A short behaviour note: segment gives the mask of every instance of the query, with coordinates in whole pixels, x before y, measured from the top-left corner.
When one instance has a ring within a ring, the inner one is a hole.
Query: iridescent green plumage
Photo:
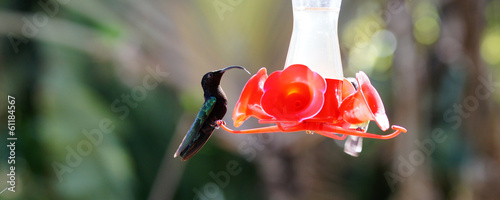
[[[176,156],[180,155],[180,156],[184,158],[185,154],[190,150],[194,148],[197,143],[198,145],[200,140],[203,135],[199,134],[198,134],[203,125],[207,120],[214,107],[216,102],[216,98],[214,97],[210,97],[203,105],[199,112],[198,113],[196,118],[191,127],[184,138],[175,155]],[[208,139],[202,144],[203,145]],[[196,153],[194,151],[193,155]],[[197,151],[199,150],[198,148]],[[181,150],[180,152],[178,151]]]
[[[203,88],[205,101],[197,116],[190,129],[184,138],[174,156],[175,157],[180,156],[184,162],[185,161],[195,155],[203,146],[208,140],[217,126],[217,120],[221,120],[227,112],[227,100],[225,95],[220,86],[220,81],[222,76],[225,72],[227,70],[235,68],[239,68],[248,72],[245,68],[238,66],[231,66],[223,69],[206,73],[203,77],[201,83]]]

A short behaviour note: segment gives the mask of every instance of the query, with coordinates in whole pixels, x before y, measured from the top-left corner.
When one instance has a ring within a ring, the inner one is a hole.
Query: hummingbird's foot
[[[218,124],[218,123],[214,124],[210,124],[210,127],[217,129],[221,128],[220,127]]]

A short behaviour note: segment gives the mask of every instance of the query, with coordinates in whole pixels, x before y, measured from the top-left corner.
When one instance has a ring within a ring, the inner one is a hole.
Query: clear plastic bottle
[[[312,70],[318,73],[325,78],[340,79],[344,79],[338,36],[338,20],[342,0],[292,0],[293,12],[293,30],[289,48],[285,64],[285,68],[294,64],[303,64],[307,66]],[[354,136],[348,136],[344,146],[344,152],[352,156],[358,156],[362,150],[363,138]],[[364,128],[366,131],[368,123]]]
[[[326,78],[344,79],[338,38],[338,22],[341,0],[292,0],[294,21],[292,35],[285,65],[285,68],[293,64],[304,64],[321,75]]]

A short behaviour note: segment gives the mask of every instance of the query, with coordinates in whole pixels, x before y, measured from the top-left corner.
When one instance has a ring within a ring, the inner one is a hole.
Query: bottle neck
[[[329,8],[338,11],[340,10],[342,0],[292,0],[292,5],[294,9],[316,8]]]
[[[343,79],[343,73],[338,38],[337,27],[341,0],[292,0],[294,22],[292,36],[285,65],[285,68],[293,64],[302,64],[306,65],[312,70],[326,78]]]

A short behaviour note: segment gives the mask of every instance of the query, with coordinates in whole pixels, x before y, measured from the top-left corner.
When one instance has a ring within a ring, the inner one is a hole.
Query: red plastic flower
[[[282,71],[276,71],[268,77],[265,68],[261,68],[258,73],[251,77],[245,86],[235,108],[233,115],[234,126],[238,127],[251,116],[258,118],[260,123],[277,123],[273,126],[243,130],[232,130],[225,126],[225,121],[219,120],[218,123],[223,129],[232,133],[259,133],[278,132],[313,131],[325,136],[335,139],[345,139],[345,135],[382,139],[390,139],[407,130],[402,127],[393,125],[394,133],[386,135],[378,135],[367,133],[363,130],[357,130],[355,125],[361,124],[372,120],[376,121],[380,128],[385,131],[389,128],[389,122],[379,94],[371,84],[369,79],[363,71],[356,74],[359,87],[357,91],[349,81],[336,79],[326,79],[306,66],[297,64],[289,66]]]
[[[339,109],[342,113],[343,119],[347,122],[353,124],[358,124],[363,123],[367,121],[374,120],[379,126],[383,131],[389,129],[389,122],[385,110],[383,103],[376,89],[372,86],[368,76],[362,71],[358,73],[357,72],[356,77],[359,85],[359,89],[354,93],[346,97],[341,104]]]
[[[264,92],[263,91],[264,83],[268,77],[267,74],[266,68],[261,68],[255,75],[251,77],[245,86],[236,105],[233,114],[234,127],[238,127],[242,125],[241,124],[251,116],[255,117],[259,119],[271,119],[263,110],[261,106],[261,98]]]
[[[292,65],[282,71],[277,71],[271,74],[265,82],[263,90],[264,92],[261,99],[261,104],[264,111],[278,121],[284,121],[299,122],[314,117],[322,108],[325,100],[326,82],[320,75],[312,71],[306,65]]]
[[[327,78],[326,81],[327,85],[327,89],[324,95],[325,97],[325,101],[322,108],[320,112],[312,118],[307,120],[309,122],[324,122],[335,123],[341,120],[338,108],[340,104],[342,95],[342,89],[343,81],[336,79],[331,79]]]
[[[343,79],[342,92],[341,91],[342,95],[342,100],[343,100],[348,96],[354,93],[355,91],[356,93],[356,90],[352,84],[346,79]]]

